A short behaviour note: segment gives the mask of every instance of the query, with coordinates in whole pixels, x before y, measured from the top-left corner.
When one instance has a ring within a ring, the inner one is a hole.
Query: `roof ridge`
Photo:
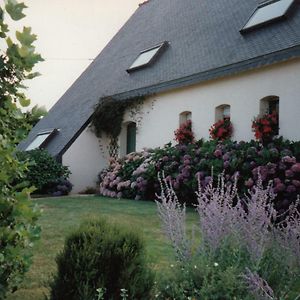
[[[139,3],[139,7],[140,7],[147,4],[151,1],[153,0],[146,0],[143,2]]]

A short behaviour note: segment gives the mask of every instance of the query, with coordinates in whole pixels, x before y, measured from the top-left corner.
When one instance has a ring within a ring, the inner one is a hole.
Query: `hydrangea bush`
[[[121,159],[111,161],[110,166],[100,174],[100,193],[105,196],[112,197],[122,197],[135,199],[154,200],[156,195],[160,190],[156,174],[162,171],[173,186],[181,203],[193,204],[198,203],[194,192],[197,188],[197,178],[199,177],[203,186],[210,183],[212,167],[214,177],[223,172],[225,183],[231,184],[237,177],[237,186],[240,193],[245,193],[248,189],[252,190],[258,179],[258,170],[260,170],[263,187],[267,186],[270,180],[274,183],[274,191],[277,195],[274,201],[275,209],[281,213],[287,209],[300,192],[300,143],[277,139],[265,146],[257,141],[244,142],[222,141],[199,141],[188,145],[180,144],[174,146],[168,144],[161,148],[151,149],[136,153],[132,153]]]

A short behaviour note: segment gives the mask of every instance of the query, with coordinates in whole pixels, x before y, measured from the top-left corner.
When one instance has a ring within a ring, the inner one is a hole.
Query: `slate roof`
[[[95,107],[101,98],[113,95],[119,99],[142,95],[147,95],[174,88],[189,85],[214,78],[232,74],[300,56],[300,3],[296,2],[288,18],[244,34],[239,31],[260,2],[259,0],[151,0],[139,7],[133,15],[87,69],[82,74],[51,109],[48,115],[41,120],[33,129],[26,140],[19,146],[24,150],[40,131],[51,128],[59,128],[59,132],[48,144],[46,148],[54,156],[61,156],[84,128],[88,124]],[[164,41],[170,42],[168,48],[156,62],[149,67],[130,73],[125,72],[140,52]]]

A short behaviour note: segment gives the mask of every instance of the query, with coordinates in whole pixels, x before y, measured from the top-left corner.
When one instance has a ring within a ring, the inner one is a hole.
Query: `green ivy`
[[[101,99],[93,115],[91,124],[94,129],[95,133],[97,137],[101,137],[103,133],[107,134],[110,138],[117,138],[121,132],[124,115],[126,109],[131,109],[138,104],[143,103],[144,98],[139,96],[133,98],[121,100],[117,100],[113,98],[109,97],[110,98]]]

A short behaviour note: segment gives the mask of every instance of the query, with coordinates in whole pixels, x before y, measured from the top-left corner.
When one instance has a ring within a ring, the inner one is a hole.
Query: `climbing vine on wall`
[[[131,116],[139,114],[145,98],[140,96],[132,98],[123,100],[118,100],[111,98],[101,99],[101,100],[95,110],[91,123],[97,137],[101,137],[103,133],[107,134],[110,138],[115,139],[118,137],[121,132],[123,120],[124,118],[125,110],[129,109]]]

